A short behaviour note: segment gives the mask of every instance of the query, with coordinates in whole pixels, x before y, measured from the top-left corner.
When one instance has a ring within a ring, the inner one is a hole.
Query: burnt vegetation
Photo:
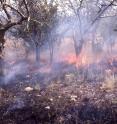
[[[117,124],[117,40],[117,0],[0,0],[0,124]]]

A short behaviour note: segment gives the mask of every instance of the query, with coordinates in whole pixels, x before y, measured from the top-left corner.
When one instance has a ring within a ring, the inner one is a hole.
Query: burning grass
[[[36,83],[31,82],[31,75],[25,76],[27,77],[25,80],[23,79],[24,82],[15,83],[5,86],[5,89],[1,88],[0,91],[0,124],[88,124],[116,124],[117,122],[117,89],[117,85],[115,82],[113,86],[114,87],[105,87],[107,86],[103,84],[106,84],[109,80],[108,78],[106,82],[106,79],[101,82],[90,81],[86,80],[80,81],[77,78],[76,73],[71,72],[67,73],[65,72],[58,76],[58,75],[50,79],[48,78],[46,76],[46,80],[42,80],[48,84],[46,87],[42,87],[38,84],[41,80],[38,80],[38,83]],[[116,77],[114,81],[116,82]],[[110,81],[112,81],[111,79],[110,77]],[[48,82],[47,81],[47,79],[49,79]],[[26,81],[28,80],[29,82]]]

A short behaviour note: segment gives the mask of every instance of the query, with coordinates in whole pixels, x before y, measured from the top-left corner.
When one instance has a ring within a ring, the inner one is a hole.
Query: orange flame
[[[74,53],[70,54],[69,54],[65,56],[66,55],[62,56],[62,61],[63,61],[69,64],[75,64],[76,66],[77,67],[86,65],[90,64],[87,62],[89,62],[87,57],[84,55],[79,55],[77,58],[76,54],[72,54]]]

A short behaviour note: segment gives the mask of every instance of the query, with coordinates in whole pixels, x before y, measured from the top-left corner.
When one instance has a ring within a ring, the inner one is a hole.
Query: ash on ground
[[[0,124],[116,124],[117,122],[117,81],[116,72],[114,76],[108,68],[106,72],[98,73],[98,69],[96,74],[90,73],[89,72],[93,72],[93,70],[81,71],[76,71],[75,68],[71,71],[66,70],[60,72],[44,74],[39,73],[31,74],[27,74],[22,76],[18,76],[13,80],[9,83],[1,86],[0,91]],[[85,77],[85,73],[90,74],[89,76]],[[91,80],[90,76],[91,75],[95,75]],[[95,68],[94,69],[95,72]]]

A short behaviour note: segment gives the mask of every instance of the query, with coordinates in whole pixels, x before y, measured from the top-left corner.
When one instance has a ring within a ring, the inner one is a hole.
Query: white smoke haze
[[[111,59],[109,58],[115,58],[117,54],[117,41],[116,34],[117,34],[114,30],[114,28],[116,27],[116,23],[112,22],[112,19],[114,22],[115,18],[109,18],[103,19],[100,21],[96,21],[98,22],[94,25],[92,27],[90,31],[85,33],[85,32],[91,25],[90,26],[90,21],[86,18],[81,16],[82,24],[82,29],[84,33],[83,35],[83,39],[85,42],[83,45],[83,47],[79,55],[78,60],[76,60],[76,55],[75,51],[73,38],[74,32],[75,31],[77,32],[76,39],[77,37],[77,42],[79,42],[81,38],[81,36],[79,30],[79,24],[78,20],[73,18],[70,20],[69,18],[64,20],[64,18],[59,24],[57,28],[57,32],[59,35],[59,47],[57,44],[57,49],[55,46],[55,53],[54,51],[55,57],[55,59],[53,60],[60,61],[65,61],[71,64],[75,64],[76,62],[77,61],[79,65],[83,65],[83,66],[87,65],[89,66],[94,63],[97,64],[101,62],[109,62],[107,61]],[[91,78],[98,76],[96,77],[102,77],[103,79],[103,74],[102,74],[104,70],[102,69],[106,68],[102,65],[100,66],[96,65],[98,66],[94,67],[92,65],[92,69],[88,70],[87,76],[88,76]],[[97,70],[99,70],[100,74],[96,75],[94,72]],[[94,43],[94,48],[92,45],[93,41]]]
[[[70,64],[75,64],[75,61],[79,61],[80,64],[85,65],[89,65],[91,64],[100,62],[103,59],[107,57],[109,57],[108,50],[108,44],[110,45],[108,41],[110,41],[114,39],[115,44],[113,47],[113,52],[110,56],[117,52],[116,49],[117,48],[116,39],[114,35],[108,36],[109,33],[106,29],[107,28],[106,25],[101,25],[100,23],[100,27],[103,26],[103,31],[102,28],[97,29],[96,34],[94,34],[95,38],[93,39],[91,32],[90,32],[86,35],[83,37],[86,42],[83,45],[83,47],[79,56],[80,60],[76,60],[73,37],[74,33],[74,31],[77,31],[77,39],[78,43],[80,39],[81,38],[78,30],[78,24],[77,20],[73,19],[70,22],[65,20],[65,22],[59,23],[58,28],[57,26],[56,31],[58,35],[58,43],[54,45],[54,52],[53,59],[53,63],[62,62],[67,62]],[[5,76],[5,82],[8,83],[18,75],[24,74],[29,71],[29,65],[32,66],[27,62],[25,57],[26,57],[25,53],[26,51],[24,46],[25,41],[22,40],[24,39],[13,39],[12,37],[12,40],[8,40],[6,44],[5,53],[5,61],[6,61],[10,64],[6,65]],[[51,67],[48,66],[49,58],[49,50],[47,49],[48,50],[43,49],[42,53],[41,51],[41,56],[42,62],[44,66],[40,67],[38,72],[43,72],[41,73],[49,72],[47,73],[51,72]],[[98,53],[94,53],[92,47],[92,40],[96,40],[95,43],[100,44],[102,49],[103,50],[96,52]],[[30,54],[28,54],[28,60],[34,62],[35,54],[29,50]],[[104,32],[105,33],[106,41],[100,32],[100,30],[102,30],[102,34],[105,29],[107,32]],[[89,24],[88,24],[85,19],[84,24],[85,31],[87,28]]]
[[[115,26],[116,28],[116,23],[113,23],[116,21],[116,17],[104,18],[97,20],[97,22],[93,25],[91,25],[92,21],[95,19],[97,11],[96,5],[95,4],[88,3],[88,4],[83,6],[85,7],[81,9],[80,14],[79,13],[81,22],[80,23],[78,17],[74,16],[73,12],[72,11],[74,10],[69,10],[69,16],[64,18],[59,19],[58,23],[54,29],[53,28],[53,32],[55,32],[56,36],[56,40],[54,41],[53,54],[53,59],[52,66],[49,65],[50,58],[49,49],[46,47],[47,43],[41,50],[41,57],[40,62],[42,66],[38,68],[35,67],[35,70],[40,73],[40,72],[44,73],[47,72],[47,73],[51,72],[51,67],[53,67],[55,63],[64,62],[68,63],[69,64],[76,64],[76,60],[77,61],[79,65],[84,65],[82,66],[89,65],[95,63],[99,63],[101,60],[116,56],[117,50],[117,40],[116,36],[117,34],[114,30]],[[26,42],[22,39],[17,39],[13,38],[10,40],[9,34],[7,38],[8,39],[5,50],[5,61],[9,64],[6,64],[5,73],[5,81],[6,83],[11,82],[9,81],[13,79],[18,75],[23,74],[29,71],[29,66],[35,66],[34,62],[35,60],[35,54],[33,50],[28,49],[27,53],[29,54],[27,56],[26,54],[26,50],[25,46],[23,46]],[[76,58],[76,54],[74,46],[74,41],[73,37],[75,36],[78,45],[81,42],[82,36],[84,41],[82,49],[78,57],[78,61]],[[82,31],[82,35],[81,37],[80,27],[81,25]],[[105,16],[108,14],[108,10],[107,12],[102,15]],[[112,11],[110,7],[109,12]],[[92,10],[89,9],[92,8]],[[46,40],[49,41],[49,39]],[[94,46],[91,45],[94,44]]]
[[[8,67],[4,73],[5,75],[5,82],[6,84],[10,82],[11,80],[16,79],[14,78],[18,75],[22,75],[26,73],[27,72],[27,68],[26,65],[28,65],[24,62],[23,64],[23,62],[15,65],[14,64],[10,66],[12,67]]]

